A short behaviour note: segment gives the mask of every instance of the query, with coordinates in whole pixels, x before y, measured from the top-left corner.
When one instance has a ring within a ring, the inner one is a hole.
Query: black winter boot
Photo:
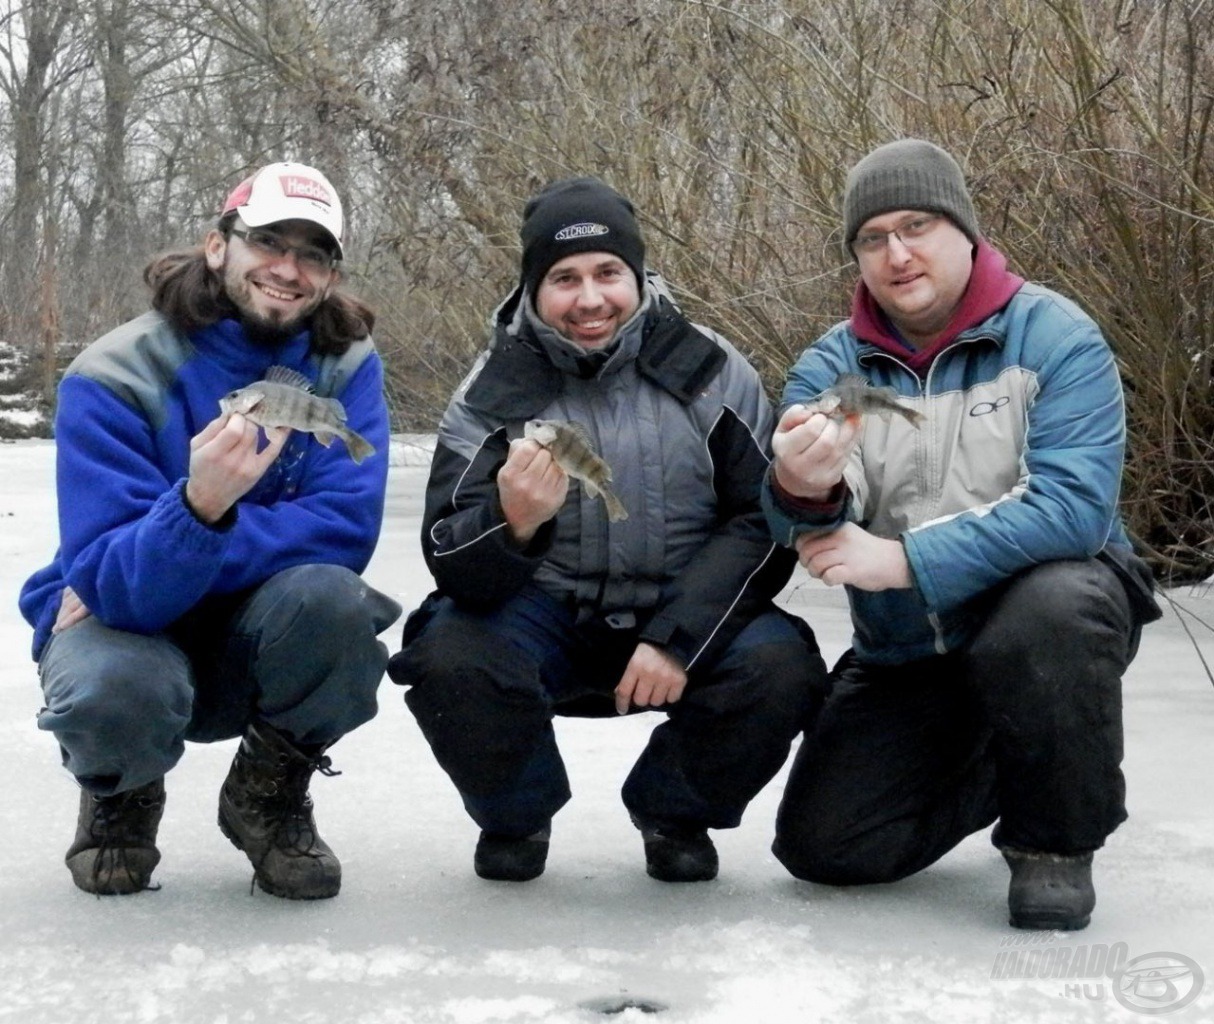
[[[125,895],[151,888],[150,878],[161,857],[155,842],[165,803],[164,787],[162,778],[135,789],[105,797],[97,797],[82,788],[75,841],[66,853],[65,860],[75,883],[82,890],[99,895]]]
[[[1008,896],[1010,925],[1017,928],[1043,930],[1080,930],[1087,926],[1096,901],[1091,872],[1093,854],[1066,855],[1002,848],[1002,853],[1012,872]]]
[[[218,821],[222,831],[237,848],[245,852],[254,868],[256,883],[267,893],[291,899],[318,899],[336,896],[341,886],[341,868],[338,859],[317,833],[308,788],[313,771],[335,776],[329,758],[320,754],[309,756],[287,741],[285,737],[264,723],[250,723],[220,793]]]
[[[714,880],[718,872],[718,856],[714,845],[705,828],[686,826],[662,825],[638,822],[634,820],[642,834],[649,877],[666,882],[693,882]]]
[[[474,870],[479,877],[490,880],[522,882],[532,880],[543,873],[549,848],[550,829],[544,829],[531,835],[519,838],[493,834],[482,831],[477,844],[474,856]]]

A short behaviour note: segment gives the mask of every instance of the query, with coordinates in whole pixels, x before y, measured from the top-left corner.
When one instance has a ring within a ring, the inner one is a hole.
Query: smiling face
[[[542,321],[566,338],[585,349],[598,349],[610,343],[622,325],[632,317],[640,303],[639,285],[635,273],[620,257],[608,252],[588,252],[569,256],[552,265],[541,280],[535,294],[536,311]]]
[[[871,218],[862,225],[857,237],[888,232],[887,244],[874,251],[857,251],[857,257],[862,278],[875,300],[909,343],[918,348],[926,347],[942,333],[966,291],[973,266],[973,243],[950,219],[941,216],[928,230],[909,245],[891,233],[926,216],[922,211],[898,210]]]
[[[264,228],[281,239],[287,249],[280,254],[266,251],[233,234],[227,235],[218,230],[210,231],[204,242],[204,251],[209,268],[222,276],[225,292],[244,320],[258,329],[285,334],[300,329],[341,277],[338,270],[300,262],[291,246],[313,246],[332,247],[332,238],[318,226],[304,221],[284,221]],[[244,231],[244,225],[238,218],[232,227]]]

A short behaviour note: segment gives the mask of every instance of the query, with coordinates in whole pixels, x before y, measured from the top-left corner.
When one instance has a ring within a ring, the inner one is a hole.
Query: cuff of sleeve
[[[208,529],[220,532],[226,532],[234,526],[237,516],[236,505],[231,506],[215,523],[209,523],[201,518],[189,501],[186,492],[186,481],[182,480],[178,487],[179,494],[184,507],[197,522]]]
[[[817,518],[835,517],[842,513],[848,496],[848,488],[843,480],[838,481],[825,498],[820,500],[812,500],[793,495],[781,486],[774,471],[769,478],[772,494],[777,504],[786,512],[793,515],[811,515]]]
[[[681,663],[684,668],[688,665],[695,647],[693,639],[676,620],[658,614],[640,632],[637,639],[662,649]]]

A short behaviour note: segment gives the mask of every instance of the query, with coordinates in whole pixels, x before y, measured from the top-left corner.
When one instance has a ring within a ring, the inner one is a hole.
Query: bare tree
[[[0,26],[0,87],[8,103],[12,126],[13,182],[4,222],[7,239],[3,267],[6,318],[18,341],[27,333],[35,303],[34,274],[40,243],[39,219],[44,215],[48,189],[46,166],[48,105],[58,90],[87,67],[87,59],[81,52],[71,31],[79,12],[77,0],[40,0],[9,9]]]

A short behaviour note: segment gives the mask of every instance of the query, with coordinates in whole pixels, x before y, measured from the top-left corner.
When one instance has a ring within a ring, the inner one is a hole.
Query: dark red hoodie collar
[[[940,351],[964,331],[981,323],[1004,307],[1024,283],[1024,279],[1008,271],[1005,257],[983,239],[979,239],[976,246],[973,268],[967,288],[956,310],[941,336],[927,348],[915,350],[903,341],[862,280],[858,282],[853,297],[851,320],[852,329],[859,339],[897,356],[913,370],[918,372],[926,368]]]

